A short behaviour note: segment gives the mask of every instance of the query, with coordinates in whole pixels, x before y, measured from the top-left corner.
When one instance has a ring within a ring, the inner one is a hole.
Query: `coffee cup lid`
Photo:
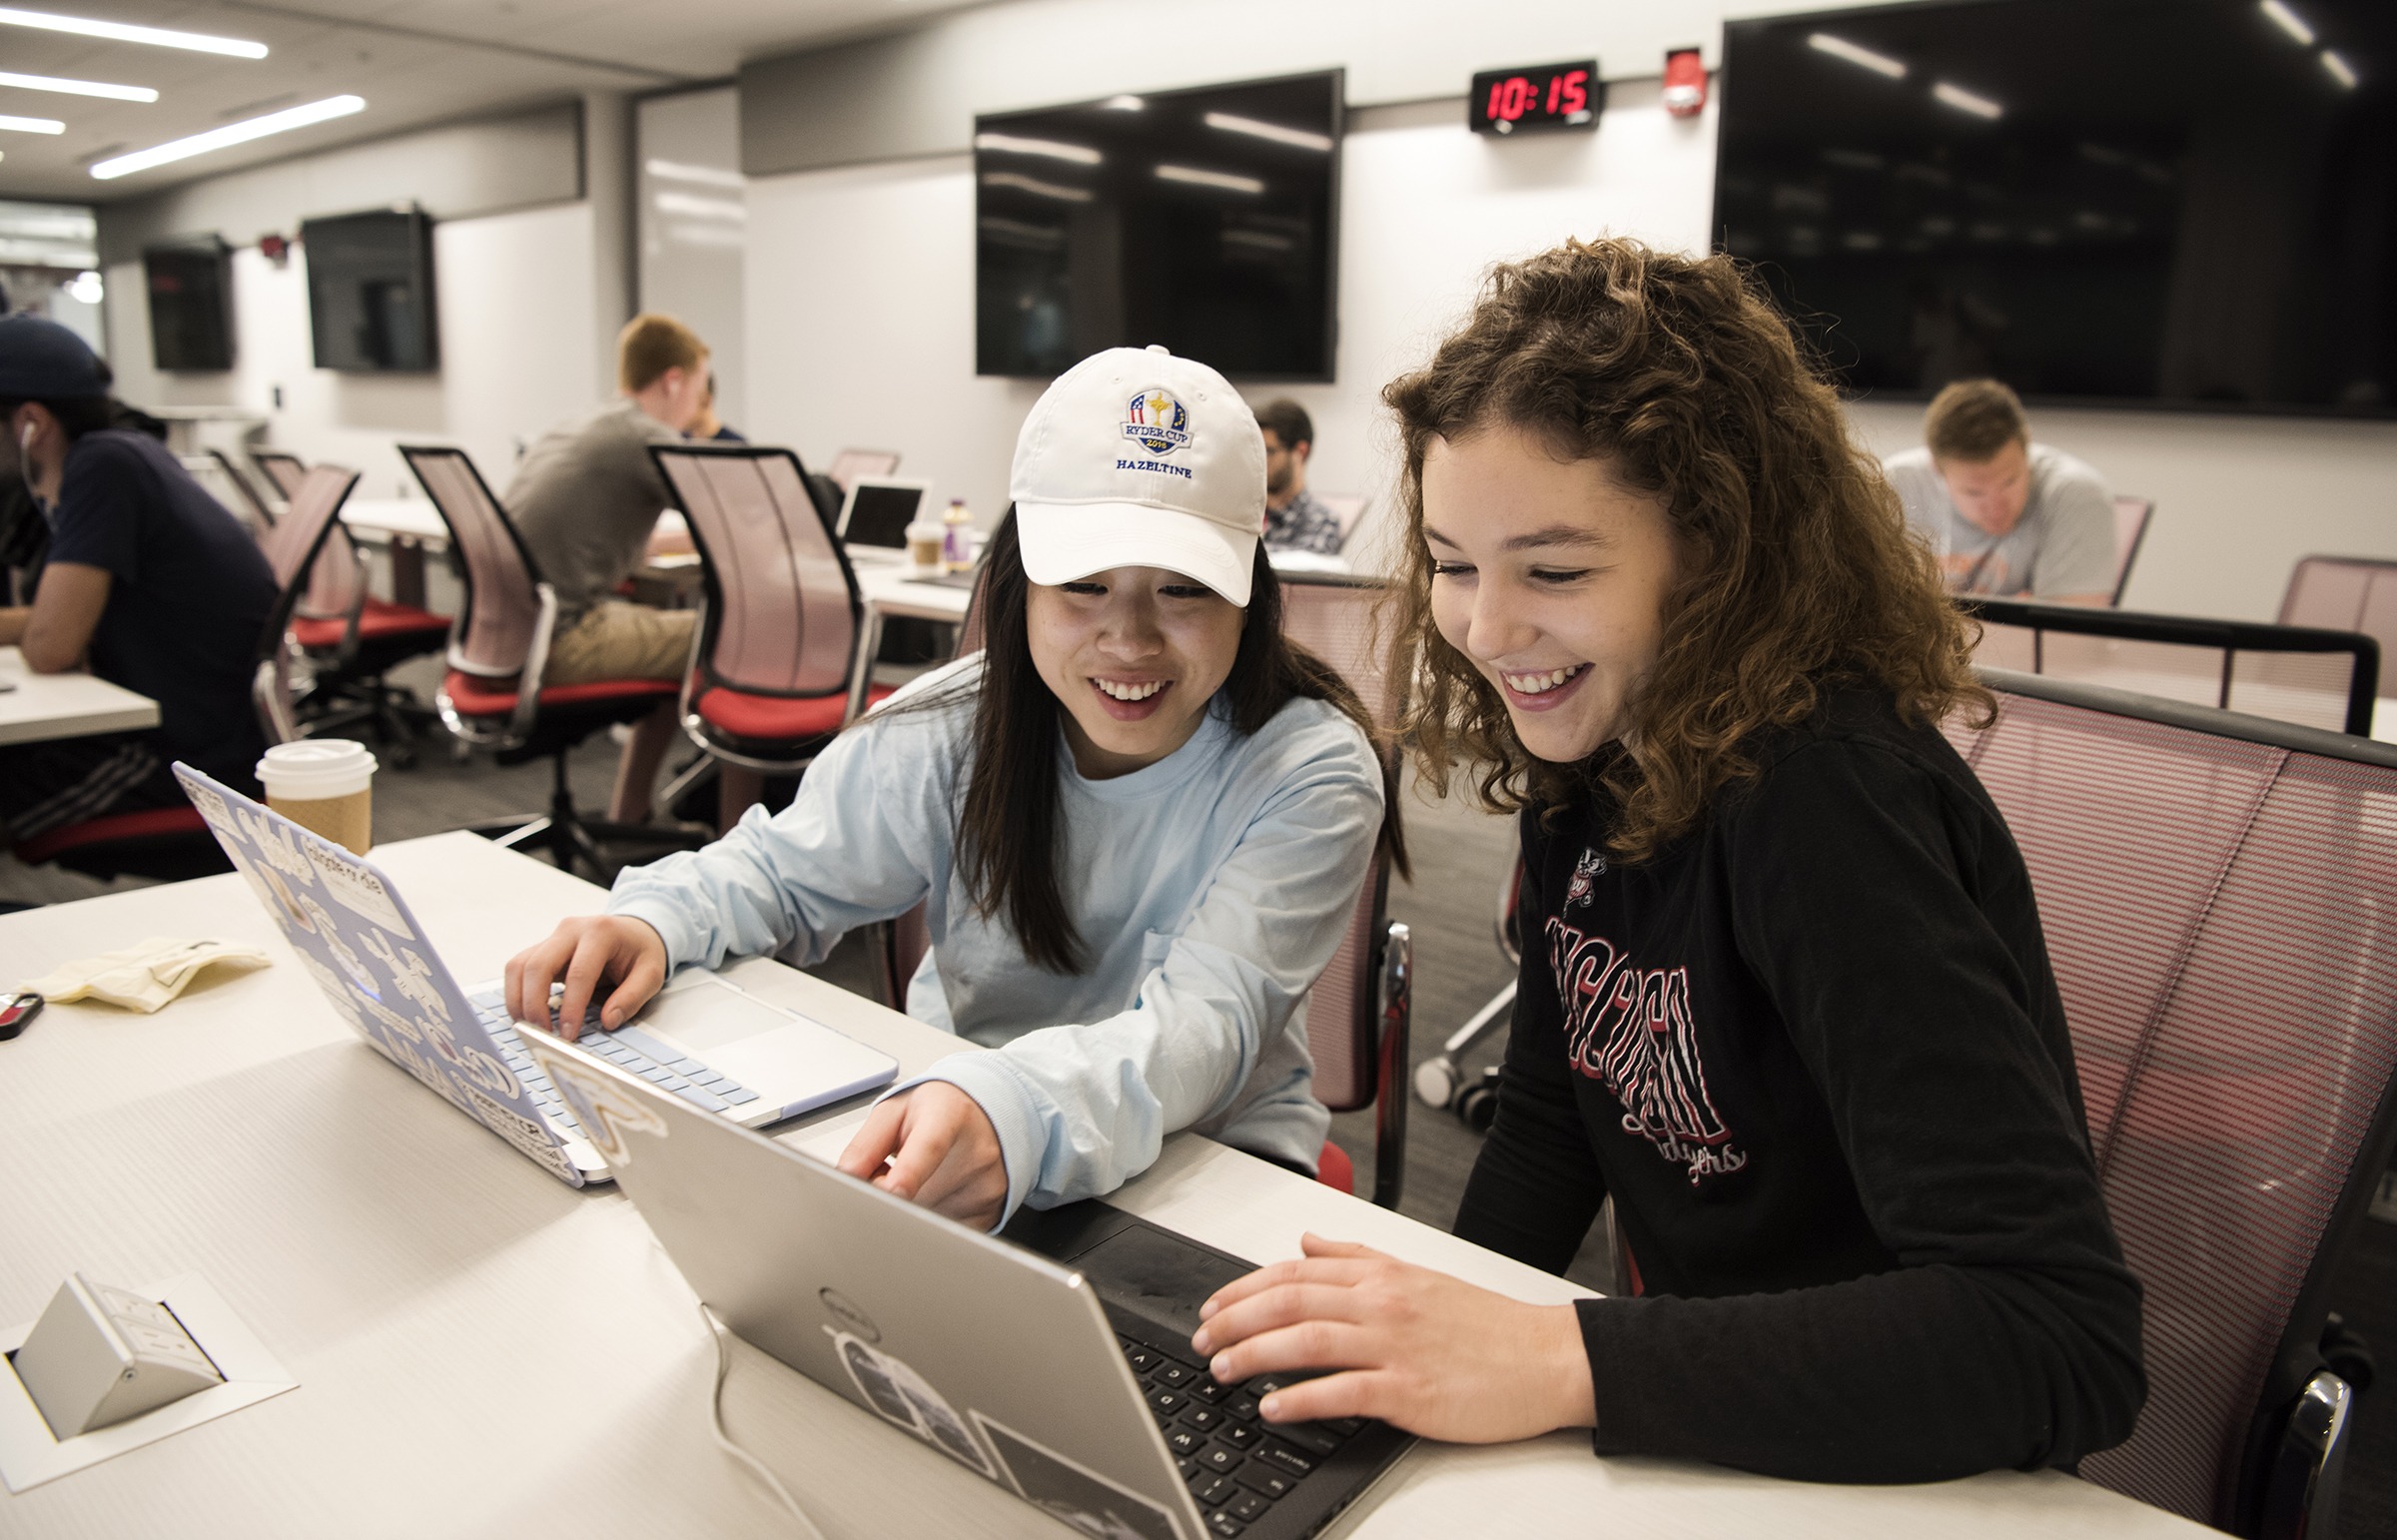
[[[270,795],[299,800],[338,798],[368,789],[379,761],[364,745],[349,739],[300,740],[270,746],[255,770]]]

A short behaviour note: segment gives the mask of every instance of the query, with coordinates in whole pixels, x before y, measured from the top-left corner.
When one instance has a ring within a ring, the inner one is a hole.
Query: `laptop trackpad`
[[[652,1033],[665,1035],[703,1060],[712,1052],[767,1032],[790,1028],[793,1016],[735,988],[725,987],[705,975],[697,975],[706,984],[670,987],[655,997],[635,1019],[638,1025]]]
[[[1253,1269],[1249,1265],[1186,1241],[1156,1227],[1135,1223],[1074,1257],[1071,1265],[1083,1272],[1104,1301],[1175,1332],[1185,1341],[1200,1325],[1198,1306],[1217,1289]]]

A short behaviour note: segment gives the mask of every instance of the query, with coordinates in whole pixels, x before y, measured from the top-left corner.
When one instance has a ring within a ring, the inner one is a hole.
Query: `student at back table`
[[[272,572],[250,533],[156,440],[141,432],[110,428],[109,370],[74,333],[45,319],[19,315],[0,322],[0,476],[22,477],[50,523],[48,557],[30,605],[0,609],[0,644],[17,644],[35,672],[56,673],[88,663],[92,673],[157,700],[162,721],[155,731],[88,736],[0,748],[0,820],[10,844],[106,814],[185,804],[166,766],[178,757],[237,787],[252,789],[265,742],[249,694],[258,649],[278,593]]]
[[[2004,384],[1987,379],[1955,382],[1940,391],[1925,414],[1926,445],[1891,456],[1885,467],[1913,526],[1930,541],[1953,592],[2088,605],[2109,605],[2116,582],[2112,498],[2104,479],[2089,464],[2050,446],[2033,442],[2019,399]]]
[[[658,518],[672,498],[646,450],[652,442],[679,442],[701,420],[709,397],[709,350],[685,325],[665,315],[643,314],[627,324],[618,338],[619,400],[542,434],[521,458],[502,500],[545,579],[557,593],[558,615],[542,682],[554,686],[613,679],[680,679],[688,662],[696,613],[637,605],[615,596],[617,587],[640,565]],[[623,753],[609,814],[611,821],[637,824],[649,816],[656,770],[673,739],[675,702],[669,699],[639,723]]]

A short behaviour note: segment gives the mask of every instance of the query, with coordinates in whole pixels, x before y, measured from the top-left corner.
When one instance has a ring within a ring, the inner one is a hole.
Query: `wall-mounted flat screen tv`
[[[232,369],[235,360],[229,249],[214,235],[201,239],[145,248],[143,254],[154,368],[162,372],[220,372]]]
[[[1342,119],[1342,74],[1334,71],[1254,83],[1117,96],[1080,105],[979,117],[975,142],[977,242],[977,370],[982,375],[1048,378],[1105,347],[1162,345],[1234,378],[1328,381],[1333,375],[1338,164]]]
[[[2397,415],[2397,5],[2369,0],[1983,0],[1741,20],[1727,25],[1715,222],[1720,244],[1752,262],[1852,388],[1915,397],[1959,377],[1997,376],[2026,395],[2055,401]]]
[[[307,264],[315,365],[319,368],[351,373],[427,372],[438,368],[429,218],[417,210],[383,210],[302,222],[301,240]]]

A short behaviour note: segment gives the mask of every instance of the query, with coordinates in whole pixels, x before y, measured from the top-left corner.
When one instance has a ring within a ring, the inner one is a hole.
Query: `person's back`
[[[651,442],[682,442],[682,433],[648,414],[629,396],[544,432],[526,451],[502,498],[541,575],[557,592],[559,630],[567,630],[604,599],[638,566],[651,530],[671,497],[646,450]]]
[[[1953,383],[1936,396],[1926,414],[1926,444],[1889,457],[1884,466],[1910,521],[1939,557],[1952,592],[2103,605],[2111,601],[2115,570],[2110,489],[2095,468],[2061,450],[2032,441],[2019,401],[2010,389],[1994,380]]]
[[[249,784],[265,744],[249,694],[260,644],[278,595],[273,573],[250,533],[155,440],[137,431],[108,429],[79,436],[68,453],[62,489],[54,512],[49,563],[81,563],[106,569],[113,578],[105,607],[88,643],[92,672],[159,701],[159,749],[237,787]]]

